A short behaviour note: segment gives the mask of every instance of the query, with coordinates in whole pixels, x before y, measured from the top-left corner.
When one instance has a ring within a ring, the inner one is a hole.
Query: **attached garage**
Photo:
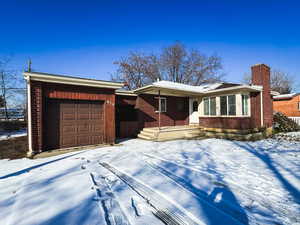
[[[44,137],[45,149],[55,149],[97,144],[104,143],[105,130],[104,117],[104,101],[89,101],[50,99],[46,101],[45,124],[45,129],[46,131]],[[47,118],[53,118],[50,120]]]
[[[107,143],[114,143],[116,138],[115,129],[115,103],[116,99],[115,90],[123,87],[122,83],[95,80],[34,72],[26,72],[24,75],[27,81],[28,95],[28,120],[29,148],[32,153],[48,150]]]

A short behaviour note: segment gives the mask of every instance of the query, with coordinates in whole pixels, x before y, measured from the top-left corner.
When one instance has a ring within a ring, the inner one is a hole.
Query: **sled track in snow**
[[[111,172],[118,177],[125,183],[130,187],[140,196],[145,199],[147,203],[153,210],[153,214],[163,222],[168,225],[203,225],[205,224],[183,208],[165,197],[164,195],[153,189],[147,185],[129,175],[114,167],[107,163],[103,163],[99,162],[99,164]]]
[[[122,209],[114,194],[105,180],[106,179],[100,177],[99,181],[94,174],[90,172],[91,179],[96,189],[97,197],[99,201],[99,205],[102,209],[104,213],[105,221],[107,225],[131,225],[131,224]]]
[[[262,206],[268,209],[273,213],[278,215],[282,218],[289,218],[294,222],[300,222],[299,218],[297,216],[297,212],[294,210],[288,208],[276,206],[276,202],[275,204],[267,199],[261,194],[250,190],[245,190],[245,188],[234,182],[230,180],[226,180],[225,183],[220,182],[215,180],[212,174],[202,170],[193,168],[189,166],[188,166],[158,157],[151,155],[152,154],[143,153],[144,156],[157,160],[173,164],[173,165],[193,171],[200,174],[205,177],[212,182],[213,185],[221,185],[225,187],[228,186],[236,192],[241,194],[245,196],[249,199],[254,201],[258,203]],[[151,167],[151,164],[159,168],[160,167],[170,175],[172,176],[172,173],[166,169],[161,167],[154,163],[151,163],[147,162]],[[256,198],[255,199],[251,196],[256,196]],[[179,177],[181,179],[185,179],[180,177]]]

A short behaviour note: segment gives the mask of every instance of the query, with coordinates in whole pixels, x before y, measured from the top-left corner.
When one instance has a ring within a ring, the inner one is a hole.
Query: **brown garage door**
[[[44,119],[46,127],[44,135],[45,149],[52,149],[63,148],[86,145],[99,144],[104,142],[104,129],[103,102],[97,101],[57,100],[47,100]]]

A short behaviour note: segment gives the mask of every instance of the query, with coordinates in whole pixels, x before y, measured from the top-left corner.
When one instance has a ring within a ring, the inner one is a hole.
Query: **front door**
[[[198,110],[199,102],[197,98],[190,98],[189,101],[189,123],[192,124],[199,124],[199,114]]]

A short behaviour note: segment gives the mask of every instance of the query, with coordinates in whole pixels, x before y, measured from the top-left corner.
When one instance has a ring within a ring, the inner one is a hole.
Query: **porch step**
[[[161,127],[159,130],[157,127],[151,128],[144,128],[138,135],[139,138],[146,140],[159,141],[163,141],[179,139],[190,139],[197,138],[205,136],[204,135],[201,128],[198,126],[189,126],[185,125],[187,126],[181,126]]]
[[[156,139],[142,134],[141,133],[137,135],[139,139],[140,138],[146,140],[152,140]]]
[[[156,137],[157,133],[157,131],[142,130],[140,133],[141,134],[145,135],[143,136],[148,136],[154,138]]]
[[[193,130],[189,132],[186,133],[186,138],[194,138],[203,137],[205,136],[205,132],[204,134],[200,129],[198,130]]]

